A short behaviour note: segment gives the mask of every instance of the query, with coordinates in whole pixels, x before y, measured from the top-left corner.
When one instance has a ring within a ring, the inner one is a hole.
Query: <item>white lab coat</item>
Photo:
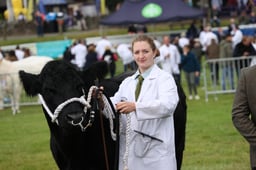
[[[128,170],[176,170],[175,146],[174,141],[174,133],[173,114],[179,99],[175,82],[171,75],[161,70],[158,66],[154,65],[149,75],[144,80],[140,94],[136,103],[136,111],[129,113],[131,117],[130,143],[129,147],[128,166]],[[125,100],[135,102],[135,90],[137,81],[136,77],[139,73],[137,72],[133,75],[125,79],[120,86],[118,92],[110,99],[114,105],[122,100]],[[125,151],[126,129],[126,114],[121,114],[120,148],[119,170],[124,170],[123,160]],[[134,131],[138,131],[151,136],[150,138],[137,133]],[[158,139],[152,139],[151,137],[154,137]]]

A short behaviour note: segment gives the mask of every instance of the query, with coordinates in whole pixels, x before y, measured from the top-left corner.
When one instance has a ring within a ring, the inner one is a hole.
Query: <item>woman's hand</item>
[[[120,113],[127,114],[133,111],[135,111],[135,102],[131,102],[124,101],[120,102],[116,104],[116,108]]]

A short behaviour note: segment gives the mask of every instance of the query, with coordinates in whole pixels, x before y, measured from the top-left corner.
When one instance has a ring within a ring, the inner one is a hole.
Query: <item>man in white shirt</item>
[[[78,44],[71,48],[71,54],[73,54],[75,56],[74,59],[71,60],[71,64],[72,62],[76,67],[77,65],[78,70],[83,70],[86,60],[87,50],[85,43],[85,41],[83,40],[78,40]]]
[[[212,32],[211,28],[210,26],[206,26],[205,29],[204,33],[202,33],[202,36],[200,33],[200,42],[203,48],[202,47],[202,51],[204,51],[205,53],[207,46],[208,48],[209,44],[210,46],[213,38],[218,45],[218,38],[216,34]]]
[[[163,70],[173,75],[174,78],[176,82],[180,83],[180,72],[179,65],[181,61],[181,57],[177,47],[174,45],[170,43],[170,37],[168,36],[164,36],[163,39],[163,45],[159,48],[160,54],[159,62]]]
[[[124,71],[125,73],[128,69],[129,67],[131,70],[135,70],[136,69],[136,65],[134,61],[133,55],[129,45],[125,43],[120,43],[122,44],[119,44],[116,50],[118,55],[121,59],[123,63],[124,67]]]
[[[240,30],[238,26],[234,26],[236,27],[231,31],[231,35],[233,35],[232,40],[232,44],[233,50],[237,44],[241,42],[243,38],[243,34],[241,30]]]
[[[101,40],[98,41],[96,45],[96,49],[95,49],[98,55],[98,58],[99,60],[103,58],[102,57],[106,49],[106,48],[110,48],[112,50],[113,48],[112,43],[108,40],[107,39],[104,35]]]
[[[186,45],[189,45],[189,40],[186,36],[185,32],[183,32],[182,31],[181,36],[178,41],[178,44],[181,49],[184,49],[182,48]]]

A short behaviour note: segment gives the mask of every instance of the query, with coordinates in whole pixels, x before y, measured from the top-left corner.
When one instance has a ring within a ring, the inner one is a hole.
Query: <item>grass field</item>
[[[186,147],[184,153],[183,170],[249,170],[249,147],[246,141],[238,133],[234,127],[231,120],[231,110],[233,99],[233,94],[218,95],[218,99],[216,102],[211,95],[209,101],[205,102],[203,97],[204,93],[203,88],[199,87],[199,93],[202,98],[198,101],[187,101],[188,107],[186,142]],[[10,107],[0,112],[0,170],[53,170],[57,169],[56,165],[51,154],[49,146],[49,130],[41,108],[40,106],[23,106],[21,109],[21,113],[14,116],[11,113]],[[120,63],[118,63],[118,68],[117,72],[120,73],[121,71]],[[185,81],[183,82],[185,92],[187,92]]]
[[[242,137],[237,133],[232,124],[230,115],[233,95],[220,95],[218,101],[212,100],[205,104],[204,100],[196,101],[188,101],[188,114],[186,140],[186,148],[184,153],[183,170],[249,170],[249,162],[248,145]],[[24,106],[21,113],[15,116],[12,115],[10,108],[0,112],[0,134],[1,138],[0,143],[0,170],[44,170],[57,169],[50,152],[49,145],[49,130],[40,106]]]

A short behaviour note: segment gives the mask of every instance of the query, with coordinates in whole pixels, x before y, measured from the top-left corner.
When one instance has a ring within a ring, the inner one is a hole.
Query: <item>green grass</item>
[[[186,148],[184,154],[184,159],[183,170],[233,170],[249,170],[249,162],[248,145],[244,139],[240,136],[234,127],[231,120],[231,110],[233,97],[233,93],[228,95],[219,95],[218,101],[213,100],[213,99],[206,103],[203,100],[199,101],[188,101],[188,114],[186,136]]]
[[[32,106],[28,107],[22,107],[22,113],[12,116],[10,108],[0,112],[0,134],[1,138],[0,143],[0,170],[8,170],[6,169],[14,170],[44,170],[57,169],[51,154],[49,147],[49,130],[41,108],[40,106]]]
[[[219,95],[217,101],[210,97],[209,102],[205,102],[203,98],[198,101],[193,100],[187,102],[188,106],[188,111],[186,139],[186,147],[184,153],[183,170],[248,170],[249,168],[249,148],[248,144],[238,133],[234,127],[231,120],[231,110],[233,99],[233,94],[228,94],[224,95]],[[1,138],[0,143],[0,170],[12,169],[19,170],[46,170],[57,169],[49,148],[49,130],[41,108],[40,106],[21,107],[22,112],[14,117],[11,113],[11,110],[8,108],[0,112],[0,134]],[[199,87],[199,94],[203,97],[203,91],[201,87]],[[187,90],[185,85],[183,82],[186,94]],[[118,67],[119,71],[120,72],[121,67]]]

